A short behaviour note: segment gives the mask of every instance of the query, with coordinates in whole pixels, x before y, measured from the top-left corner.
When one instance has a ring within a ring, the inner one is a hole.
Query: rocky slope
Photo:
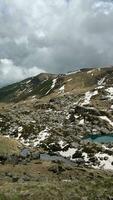
[[[104,145],[91,143],[81,139],[88,135],[109,134],[113,134],[113,67],[107,67],[109,68],[87,69],[83,69],[65,74],[54,75],[50,74],[41,74],[18,83],[0,89],[0,131],[2,136],[14,138],[23,144],[32,149],[32,148],[41,149],[41,151],[47,151],[50,155],[54,152],[64,157],[68,157],[75,162],[80,162],[84,165],[98,168],[113,169],[113,150],[112,145]]]

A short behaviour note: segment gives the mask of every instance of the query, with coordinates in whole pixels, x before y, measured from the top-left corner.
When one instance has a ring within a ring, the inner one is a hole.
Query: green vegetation
[[[59,175],[51,175],[51,180],[46,175],[43,181],[38,181],[36,182],[32,181],[21,183],[11,183],[5,182],[5,184],[0,185],[0,192],[1,190],[0,200],[24,200],[22,199],[31,200],[38,200],[36,199],[42,200],[46,199],[47,200],[79,200],[83,199],[92,200],[106,200],[111,199],[109,198],[113,196],[113,189],[112,191],[113,184],[112,177],[109,173],[92,170],[90,169],[88,170],[84,168],[79,168],[81,169],[70,170],[72,171],[67,171]]]
[[[19,147],[21,146],[20,143],[15,140],[7,138],[0,136],[0,155],[5,155],[18,154],[19,152]]]

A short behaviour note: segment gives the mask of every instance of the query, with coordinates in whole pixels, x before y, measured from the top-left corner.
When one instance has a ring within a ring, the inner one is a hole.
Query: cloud
[[[5,59],[1,59],[0,62],[0,84],[1,88],[5,83],[5,85],[18,81],[22,80],[28,77],[34,76],[40,73],[44,72],[44,70],[38,68],[34,66],[34,67],[28,69],[26,68],[22,68],[18,66],[14,65],[14,64],[11,60]]]
[[[75,69],[75,68],[108,65],[113,65],[113,1],[109,0],[66,0],[36,0],[38,1],[30,0],[0,0],[0,59],[5,59],[12,60],[13,64],[21,71],[27,70],[29,76],[29,70],[36,66],[41,69],[53,73],[61,73]],[[16,77],[12,79],[16,81]]]

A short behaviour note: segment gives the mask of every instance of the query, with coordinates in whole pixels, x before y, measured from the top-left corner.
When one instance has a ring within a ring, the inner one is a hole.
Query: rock
[[[13,174],[9,172],[7,172],[6,171],[5,176],[12,177],[13,177]]]
[[[63,166],[59,164],[60,165],[56,165],[49,168],[48,170],[53,172],[54,173],[60,174],[61,173],[66,170],[64,168]]]
[[[91,157],[90,156],[89,161],[94,163],[98,161],[98,157],[97,159],[94,155],[93,157]]]
[[[105,155],[104,160],[108,160],[108,157],[106,156]]]
[[[48,169],[48,170],[54,173],[57,173],[58,171],[58,169],[56,165],[51,167]]]
[[[81,151],[77,150],[73,155],[72,157],[73,159],[78,158],[83,158],[82,153]]]
[[[31,179],[29,176],[25,175],[21,177],[19,181],[23,181],[22,182],[26,181],[30,181]]]
[[[25,158],[29,157],[31,154],[29,149],[25,148],[23,148],[20,153],[20,157]]]
[[[35,160],[36,159],[40,159],[40,153],[38,152],[32,152],[31,156],[33,160],[34,159]]]
[[[103,161],[105,159],[102,157],[100,157],[100,160]]]
[[[83,158],[79,158],[76,160],[76,164],[80,165],[85,164],[85,160]]]
[[[1,164],[5,164],[6,160],[7,160],[7,156],[3,155],[0,155],[0,162]]]
[[[113,196],[108,196],[107,200],[113,200]]]
[[[12,165],[17,165],[19,162],[19,157],[16,155],[11,155],[7,157],[7,163],[14,164]]]
[[[19,179],[19,177],[15,175],[15,176],[12,177],[12,182],[17,182]]]
[[[100,113],[96,108],[92,108],[88,107],[80,106],[77,105],[75,108],[75,113],[78,113],[80,116],[80,114],[84,115],[82,114],[87,115],[87,114],[99,116],[100,114]]]
[[[49,147],[51,151],[61,151],[61,148],[59,144],[57,143],[53,143],[55,144],[50,144]]]
[[[25,159],[21,161],[21,164],[26,165],[28,164],[27,159]]]

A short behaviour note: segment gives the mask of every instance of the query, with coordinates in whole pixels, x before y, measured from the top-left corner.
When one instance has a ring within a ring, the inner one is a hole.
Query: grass
[[[0,155],[5,155],[18,154],[19,152],[19,151],[21,144],[18,142],[16,140],[7,138],[0,136]]]
[[[15,173],[22,174],[22,170],[21,172],[20,169],[27,172],[30,176],[39,177],[37,181],[21,182],[14,183],[9,180],[0,180],[0,200],[25,200],[23,199],[30,200],[38,200],[36,199],[42,200],[46,199],[47,200],[80,200],[84,199],[91,200],[107,200],[109,196],[113,196],[113,182],[112,180],[113,176],[111,172],[104,171],[84,168],[80,168],[74,167],[70,170],[65,168],[66,170],[60,174],[55,174],[52,172],[48,171],[49,167],[56,164],[54,164],[50,162],[43,162],[38,164],[34,164],[32,163],[26,166],[20,165],[16,166],[12,168],[12,172]],[[6,171],[10,172],[11,168],[11,167],[7,166],[7,168],[4,168],[4,172]],[[3,175],[3,168],[1,171],[2,165],[0,168],[0,174],[2,173]]]

